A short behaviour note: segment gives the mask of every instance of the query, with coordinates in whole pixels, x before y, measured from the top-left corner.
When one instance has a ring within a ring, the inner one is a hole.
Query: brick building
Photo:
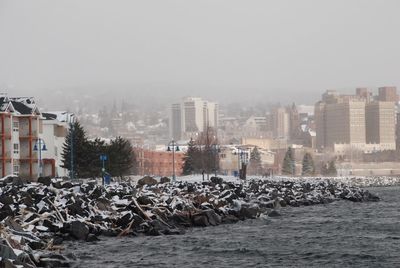
[[[139,175],[167,176],[171,177],[173,173],[173,157],[172,152],[164,151],[155,151],[149,150],[139,149],[134,151],[138,162],[138,171]],[[174,152],[175,164],[175,172],[176,176],[182,175],[183,169],[182,170],[183,164],[184,152]]]

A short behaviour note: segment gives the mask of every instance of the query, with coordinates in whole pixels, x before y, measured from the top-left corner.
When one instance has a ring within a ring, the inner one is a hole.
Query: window
[[[14,154],[19,154],[19,144],[18,143],[14,143],[13,145],[13,149],[15,150],[13,150]]]
[[[17,121],[13,121],[13,130],[14,132],[18,132],[19,130],[19,122]]]
[[[18,164],[14,164],[13,167],[13,174],[15,175],[19,175],[19,165]]]
[[[58,150],[56,149],[58,149],[56,145],[54,148],[55,155],[57,158],[58,154]]]

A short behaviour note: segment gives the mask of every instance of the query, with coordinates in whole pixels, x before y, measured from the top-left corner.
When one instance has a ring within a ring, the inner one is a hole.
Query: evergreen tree
[[[71,151],[72,149],[73,174],[73,178],[77,177],[81,178],[87,176],[88,158],[87,153],[89,150],[89,143],[87,139],[86,134],[83,128],[78,121],[76,121],[70,125],[63,147],[63,151],[61,154],[63,159],[62,162],[62,167],[68,169],[71,176]]]
[[[88,158],[88,164],[87,169],[88,177],[100,177],[102,174],[102,161],[100,160],[100,156],[107,153],[107,146],[104,141],[98,138],[94,139],[96,140],[90,141],[89,140],[87,156]]]
[[[282,170],[282,174],[287,175],[294,175],[295,173],[295,162],[292,149],[293,148],[289,147],[286,153],[283,161]]]
[[[321,164],[321,175],[325,176],[328,175],[328,168],[327,163],[323,162]]]
[[[194,141],[191,138],[188,144],[188,148],[184,156],[183,171],[183,175],[188,175],[192,174],[198,170],[199,168],[196,164],[196,157],[198,157],[198,150]]]
[[[337,176],[337,171],[336,167],[335,160],[331,160],[329,163],[327,173],[329,174],[327,175],[333,176]]]
[[[315,168],[313,159],[310,153],[305,153],[304,158],[303,156],[302,167],[302,175],[307,175],[305,176],[314,175],[315,173]]]
[[[134,168],[136,167],[136,158],[132,146],[129,141],[121,137],[113,139],[108,147],[108,169],[109,173],[113,176],[117,176],[121,177],[125,175],[133,174],[135,172]]]
[[[262,172],[262,164],[261,155],[257,147],[254,147],[250,154],[249,167],[249,173],[253,174],[254,175],[260,175]]]

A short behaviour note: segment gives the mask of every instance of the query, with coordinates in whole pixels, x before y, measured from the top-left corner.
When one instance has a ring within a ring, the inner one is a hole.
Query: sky
[[[70,97],[84,96],[96,101],[128,99],[135,101],[172,101],[184,96],[198,96],[222,102],[258,101],[273,102],[292,102],[313,104],[327,88],[353,92],[355,87],[400,86],[400,1],[396,0],[248,0],[244,1],[230,0],[144,0],[140,1],[130,0],[35,0],[0,0],[0,91],[13,95],[33,95],[45,101],[65,102]]]

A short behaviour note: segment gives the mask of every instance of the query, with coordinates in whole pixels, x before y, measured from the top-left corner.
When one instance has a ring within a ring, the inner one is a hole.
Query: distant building
[[[397,102],[398,100],[397,90],[396,87],[380,87],[379,90],[378,100],[380,101],[389,102]]]
[[[289,139],[290,133],[290,119],[289,114],[286,109],[287,108],[281,107],[279,107],[272,110],[272,126],[275,138],[284,139]]]
[[[66,112],[42,112],[43,120],[42,126],[43,124],[42,132],[40,136],[44,141],[46,145],[47,150],[41,153],[44,159],[53,159],[54,163],[54,170],[49,170],[50,166],[45,170],[45,174],[51,174],[56,177],[65,177],[69,175],[67,170],[62,167],[62,157],[63,147],[68,130],[70,121],[74,115],[70,113]]]
[[[177,140],[185,139],[196,133],[201,133],[208,127],[218,128],[218,103],[211,102],[198,98],[190,97],[192,98],[184,98],[181,103],[172,104],[170,112],[170,118],[169,122],[170,126],[170,138]]]
[[[386,150],[396,150],[396,132],[395,125],[396,121],[395,104],[392,102],[378,101],[367,104],[366,109],[366,143],[380,144],[382,148],[383,147],[387,148]]]
[[[395,114],[395,106],[394,102],[384,101],[373,101],[373,96],[366,88],[357,88],[356,95],[341,95],[334,91],[330,90],[323,94],[322,100],[316,103],[314,112],[315,116],[316,134],[316,144],[318,149],[328,149],[342,153],[348,150],[357,150],[367,152],[374,150],[378,151],[395,149],[395,125],[396,121]],[[383,91],[382,87],[379,91],[379,99],[384,98],[381,96],[392,96],[393,90],[387,88]]]
[[[148,150],[140,149],[136,149],[135,152],[138,163],[138,173],[142,176],[146,175],[161,176],[166,176],[171,177],[173,173],[173,159],[172,152],[162,151]],[[183,171],[184,153],[182,152],[174,152],[175,168],[175,172],[176,176],[181,176]]]

